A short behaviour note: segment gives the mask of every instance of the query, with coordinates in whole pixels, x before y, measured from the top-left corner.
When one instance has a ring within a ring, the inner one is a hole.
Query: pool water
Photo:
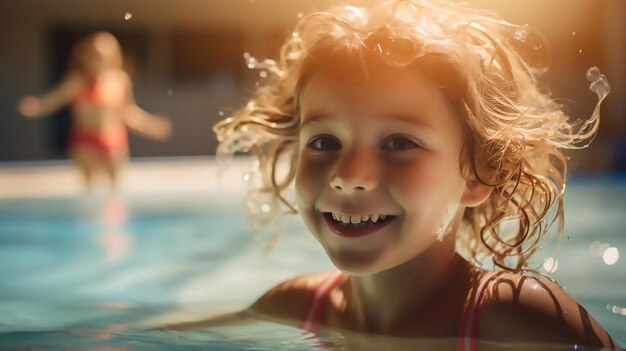
[[[268,254],[255,245],[243,209],[241,192],[200,191],[196,192],[131,195],[0,199],[0,348],[35,350],[179,350],[200,349],[223,350],[290,350],[323,349],[318,340],[297,329],[260,321],[239,326],[187,331],[168,331],[147,327],[174,323],[244,308],[275,283],[298,274],[332,269],[331,263],[295,217],[273,252]],[[622,177],[579,177],[569,183],[566,199],[566,226],[554,276],[609,332],[622,345],[626,345],[626,257],[618,258],[619,253],[626,255],[626,179]],[[341,338],[329,338],[329,342],[341,349]]]

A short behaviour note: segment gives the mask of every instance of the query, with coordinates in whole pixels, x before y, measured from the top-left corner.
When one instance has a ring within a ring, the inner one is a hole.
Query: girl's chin
[[[339,249],[335,250],[331,249],[327,249],[327,253],[333,263],[338,269],[347,274],[355,276],[366,276],[378,273],[393,267],[387,267],[383,264],[382,260],[384,252],[381,250],[373,252],[359,252],[352,250]]]

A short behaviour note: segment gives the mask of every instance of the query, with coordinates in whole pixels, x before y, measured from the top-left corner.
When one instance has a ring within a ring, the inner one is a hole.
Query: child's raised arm
[[[127,97],[128,105],[124,110],[122,116],[123,122],[132,130],[144,136],[158,140],[165,140],[169,138],[172,129],[171,122],[166,117],[154,115],[144,110],[136,104],[133,92],[132,91],[132,83],[126,76],[127,82]]]
[[[81,86],[81,80],[79,76],[72,74],[65,77],[58,85],[48,92],[39,97],[31,96],[26,96],[20,99],[18,106],[18,110],[24,117],[31,118],[43,117],[52,113],[70,102],[73,97],[75,97]]]

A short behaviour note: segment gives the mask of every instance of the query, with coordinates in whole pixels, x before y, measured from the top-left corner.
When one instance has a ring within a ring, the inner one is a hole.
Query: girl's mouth
[[[360,237],[368,235],[375,232],[391,223],[396,217],[391,215],[355,216],[344,216],[334,213],[326,212],[322,214],[328,225],[332,231],[341,236],[348,237]]]

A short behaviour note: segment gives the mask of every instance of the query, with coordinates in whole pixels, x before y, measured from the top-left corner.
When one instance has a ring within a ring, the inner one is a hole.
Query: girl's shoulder
[[[251,306],[247,309],[252,313],[265,319],[275,320],[282,323],[294,325],[298,323],[319,287],[335,273],[329,272],[317,273],[303,275],[284,281],[268,291]]]
[[[610,347],[615,345],[608,334],[583,307],[560,286],[555,282],[547,278],[532,276],[516,273],[501,273],[487,284],[484,296],[480,303],[479,326],[480,339],[497,341],[525,341],[566,344],[578,344]]]

